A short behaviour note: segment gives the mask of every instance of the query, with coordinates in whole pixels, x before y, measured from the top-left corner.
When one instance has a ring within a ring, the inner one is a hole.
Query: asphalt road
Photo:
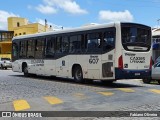
[[[74,82],[70,79],[55,78],[39,77],[32,77],[28,78],[24,77],[22,73],[15,73],[10,70],[0,70],[0,111],[160,111],[160,86],[157,84],[143,84],[141,80],[120,80],[112,84],[108,85],[100,82],[101,81],[96,81],[92,83],[80,84]],[[92,118],[84,118],[89,120]],[[100,118],[94,118],[94,119],[98,119]],[[102,120],[106,118],[101,118]]]

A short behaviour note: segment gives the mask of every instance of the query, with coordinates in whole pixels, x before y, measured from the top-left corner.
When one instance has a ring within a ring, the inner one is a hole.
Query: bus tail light
[[[150,69],[152,69],[152,56],[150,59]]]
[[[118,60],[118,68],[123,69],[123,60],[122,55],[121,55]]]

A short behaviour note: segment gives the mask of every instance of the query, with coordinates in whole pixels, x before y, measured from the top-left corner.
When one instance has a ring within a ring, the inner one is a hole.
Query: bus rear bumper
[[[116,68],[115,71],[115,78],[118,79],[138,79],[151,78],[151,70],[147,69],[149,70],[127,70]]]

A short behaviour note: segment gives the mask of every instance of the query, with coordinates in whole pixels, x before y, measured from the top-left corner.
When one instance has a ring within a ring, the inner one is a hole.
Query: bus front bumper
[[[116,68],[115,71],[115,78],[118,79],[138,79],[151,78],[151,70],[147,69],[149,70],[127,70]]]

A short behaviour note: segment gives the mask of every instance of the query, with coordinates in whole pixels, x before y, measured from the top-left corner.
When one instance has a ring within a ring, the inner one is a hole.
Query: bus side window
[[[35,51],[34,47],[33,40],[28,40],[27,43],[27,58],[34,58],[34,49]]]
[[[56,53],[62,53],[62,37],[56,37]]]
[[[70,39],[70,47],[69,52],[72,53],[80,53],[81,49],[80,51],[81,47],[80,48],[81,44],[81,35],[76,35],[78,36],[71,36]]]
[[[46,43],[46,49],[45,54],[46,58],[53,58],[54,56],[55,51],[54,48],[54,44],[55,38],[53,37],[51,38],[47,38]]]
[[[87,36],[87,40],[88,52],[97,52],[101,51],[101,35],[102,37],[101,33],[91,33],[93,34],[88,34]]]
[[[45,39],[43,38],[38,38],[40,39],[36,39],[35,42],[35,58],[37,59],[41,58],[39,59],[43,58],[43,53],[44,43]]]
[[[108,31],[104,33],[103,47],[103,51],[108,51],[114,48],[115,46],[115,32],[113,31]]]
[[[63,54],[64,53],[68,53],[69,49],[69,41],[67,36],[65,36],[64,38],[63,36],[62,49]]]
[[[26,58],[26,41],[22,41],[24,40],[20,41],[19,46],[20,48],[19,49],[20,53],[19,58]]]

